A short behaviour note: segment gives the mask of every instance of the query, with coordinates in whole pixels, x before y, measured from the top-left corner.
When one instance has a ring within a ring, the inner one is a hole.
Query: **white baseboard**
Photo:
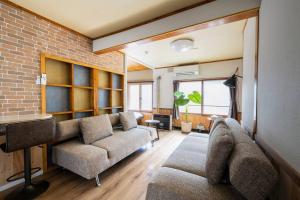
[[[8,189],[13,187],[17,185],[25,182],[25,179],[23,178],[12,182],[8,182],[7,184],[0,186],[0,192],[1,192]],[[34,178],[43,174],[43,170],[41,170],[37,172],[33,175],[32,174],[32,178]]]

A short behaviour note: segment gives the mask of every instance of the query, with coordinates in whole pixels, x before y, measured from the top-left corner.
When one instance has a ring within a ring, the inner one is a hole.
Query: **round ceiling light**
[[[179,39],[172,41],[170,44],[173,49],[178,52],[185,52],[193,48],[194,42],[192,39]]]

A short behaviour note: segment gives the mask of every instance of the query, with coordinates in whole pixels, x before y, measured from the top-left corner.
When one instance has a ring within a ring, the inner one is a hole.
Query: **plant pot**
[[[192,122],[181,122],[181,129],[182,133],[190,133],[192,129]]]

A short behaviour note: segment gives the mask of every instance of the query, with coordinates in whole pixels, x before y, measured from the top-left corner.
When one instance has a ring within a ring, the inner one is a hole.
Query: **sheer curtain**
[[[175,96],[173,95],[174,100],[173,105],[173,115],[172,117],[176,119],[179,119],[179,109],[175,104]],[[173,81],[173,92],[174,92],[173,94],[177,91],[179,90],[179,82],[177,81]]]

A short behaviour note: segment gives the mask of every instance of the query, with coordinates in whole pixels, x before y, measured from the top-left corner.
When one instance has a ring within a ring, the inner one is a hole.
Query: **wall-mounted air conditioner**
[[[195,76],[199,76],[200,74],[200,68],[198,64],[196,65],[190,65],[177,67],[173,68],[173,73],[175,77],[180,78]]]

